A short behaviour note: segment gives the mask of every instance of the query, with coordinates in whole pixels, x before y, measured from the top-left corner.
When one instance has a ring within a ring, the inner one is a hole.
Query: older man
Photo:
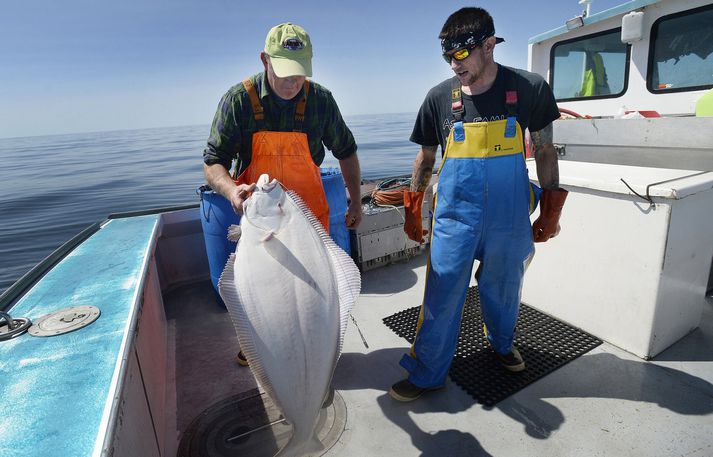
[[[328,230],[328,211],[318,169],[324,158],[326,146],[338,160],[351,200],[347,214],[347,226],[354,229],[361,220],[359,161],[356,154],[357,146],[351,132],[345,123],[330,91],[315,82],[305,79],[312,76],[312,46],[308,33],[302,28],[289,22],[272,27],[266,38],[264,51],[259,54],[265,71],[248,78],[229,89],[220,101],[213,123],[209,140],[203,154],[205,175],[209,185],[230,201],[236,212],[240,213],[242,203],[260,174],[266,173],[282,182],[285,186],[298,192]],[[238,185],[231,178],[228,171],[234,161]]]

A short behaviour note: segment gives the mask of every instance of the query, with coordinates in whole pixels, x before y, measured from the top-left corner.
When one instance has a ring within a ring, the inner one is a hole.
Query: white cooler
[[[537,243],[535,256],[526,273],[522,296],[523,302],[642,358],[653,357],[697,327],[700,321],[713,258],[713,172],[705,172],[577,162],[559,161],[560,184],[570,192],[563,210],[560,235],[544,243]],[[653,204],[632,193],[620,179],[624,179],[638,194],[651,197]],[[530,178],[536,179],[535,161],[528,160]],[[538,215],[537,210],[532,216],[533,222]]]

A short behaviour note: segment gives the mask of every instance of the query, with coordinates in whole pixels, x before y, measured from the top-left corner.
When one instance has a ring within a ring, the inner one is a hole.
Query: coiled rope
[[[371,193],[371,199],[372,203],[378,206],[400,206],[404,204],[403,195],[404,190],[409,190],[411,185],[411,178],[393,178],[380,182]]]

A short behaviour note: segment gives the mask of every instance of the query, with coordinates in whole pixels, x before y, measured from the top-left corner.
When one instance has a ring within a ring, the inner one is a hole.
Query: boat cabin
[[[585,12],[569,20],[560,28],[532,37],[529,41],[529,70],[545,76],[552,88],[560,107],[583,116],[610,117],[624,114],[628,111],[637,111],[644,116],[693,116],[696,111],[696,105],[703,95],[713,87],[713,3],[705,0],[634,0],[616,7],[590,15]]]

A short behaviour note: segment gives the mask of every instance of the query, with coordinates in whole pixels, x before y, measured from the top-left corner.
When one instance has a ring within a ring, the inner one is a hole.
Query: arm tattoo
[[[432,168],[427,168],[425,169],[419,169],[414,175],[411,185],[411,191],[416,191],[420,192],[425,191],[430,181],[432,174]]]
[[[540,130],[532,133],[533,146],[535,146],[535,150],[541,149],[545,144],[553,144],[553,128],[551,123],[547,125],[547,126]]]
[[[551,123],[541,130],[531,133],[533,144],[534,153],[537,169],[538,179],[542,188],[551,188],[555,189],[559,187],[559,173],[557,153],[553,144],[553,128]]]
[[[432,175],[435,156],[438,147],[422,146],[422,152],[418,155],[414,165],[410,190],[420,192],[425,191],[429,184]]]

